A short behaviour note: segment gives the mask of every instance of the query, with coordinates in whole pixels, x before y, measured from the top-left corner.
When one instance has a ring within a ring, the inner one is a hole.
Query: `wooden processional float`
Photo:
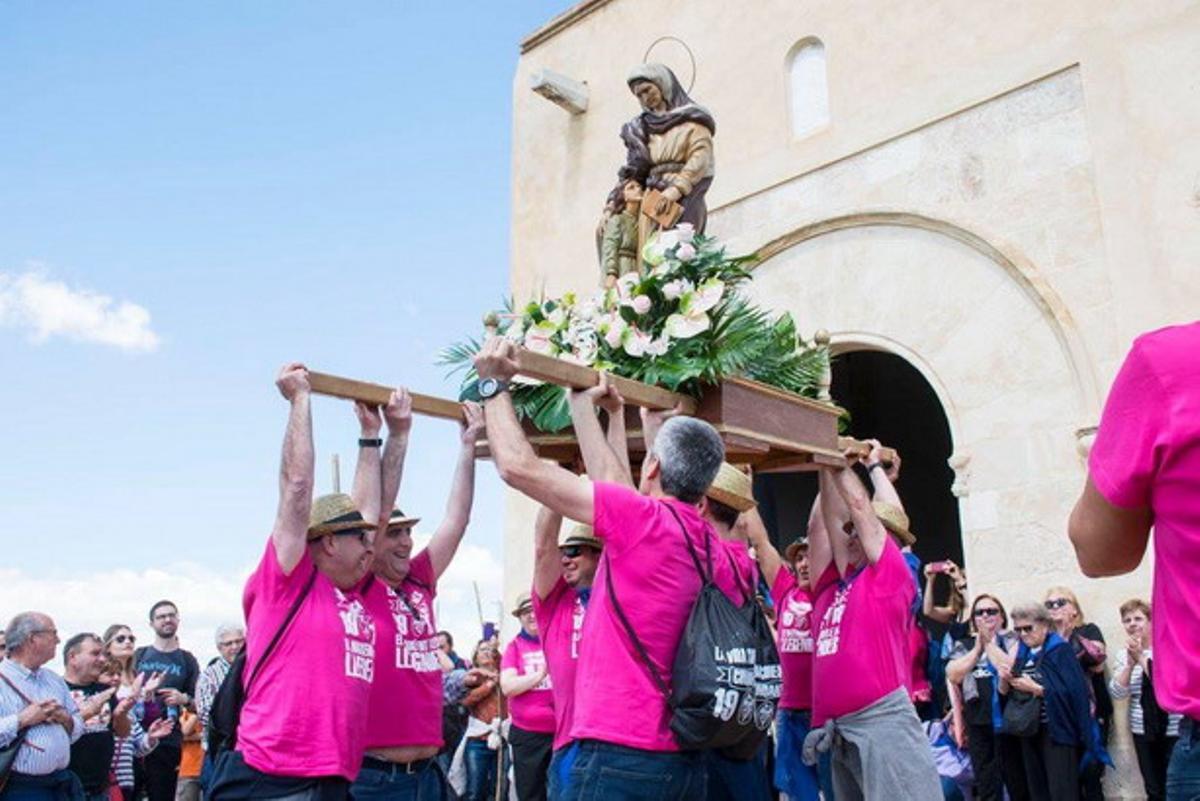
[[[843,411],[834,404],[810,399],[753,381],[733,377],[707,389],[699,400],[656,386],[609,374],[609,381],[625,399],[630,456],[636,462],[645,451],[638,407],[660,410],[677,409],[711,423],[724,440],[728,463],[751,466],[758,472],[790,472],[845,465],[844,450],[851,449],[865,456],[870,448],[863,442],[838,435],[838,420]],[[587,389],[600,383],[599,371],[518,347],[519,376],[575,389]],[[393,391],[392,387],[316,372],[308,373],[313,393],[385,406]],[[579,456],[578,444],[571,433],[547,434],[536,430],[526,421],[528,439],[539,456],[562,463],[575,461]],[[459,401],[411,392],[414,413],[457,421],[463,417]],[[486,440],[479,442],[479,456],[489,457]]]

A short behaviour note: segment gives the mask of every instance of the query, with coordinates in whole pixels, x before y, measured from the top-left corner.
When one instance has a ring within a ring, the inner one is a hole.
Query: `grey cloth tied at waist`
[[[802,758],[806,765],[816,765],[821,753],[832,752],[834,792],[839,801],[873,801],[877,799],[902,799],[914,801],[941,801],[942,791],[930,747],[906,690],[901,687],[861,710],[826,722],[823,726],[811,730],[803,741]]]

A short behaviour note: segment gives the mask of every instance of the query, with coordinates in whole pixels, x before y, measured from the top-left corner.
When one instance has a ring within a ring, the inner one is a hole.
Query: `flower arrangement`
[[[530,350],[695,396],[727,377],[744,377],[813,398],[828,356],[824,348],[807,345],[797,334],[794,322],[788,314],[773,316],[755,306],[737,290],[750,279],[748,257],[729,257],[714,238],[696,234],[690,225],[683,224],[651,237],[642,251],[643,272],[623,274],[613,286],[584,299],[574,293],[537,301],[490,316],[497,334]],[[511,389],[517,410],[543,432],[556,432],[571,424],[565,391],[556,385],[523,381]],[[469,365],[480,344],[472,339],[444,350],[439,363],[467,369],[462,397],[476,397],[476,378]]]

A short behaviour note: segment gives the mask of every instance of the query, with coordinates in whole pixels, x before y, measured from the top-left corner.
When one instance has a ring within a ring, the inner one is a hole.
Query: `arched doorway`
[[[847,434],[859,438],[876,438],[900,452],[903,462],[897,488],[918,539],[913,549],[923,562],[951,559],[963,566],[964,558],[958,503],[951,490],[955,475],[947,463],[953,449],[950,427],[939,398],[924,376],[901,356],[877,350],[860,350],[843,353],[833,360],[832,397],[851,414]],[[808,514],[818,486],[814,473],[756,475],[754,489],[764,521],[777,548],[782,549],[805,530]]]

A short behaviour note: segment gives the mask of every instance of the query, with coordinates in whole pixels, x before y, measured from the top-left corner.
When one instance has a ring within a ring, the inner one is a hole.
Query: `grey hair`
[[[717,431],[707,422],[691,417],[680,416],[667,419],[655,439],[653,453],[660,463],[662,488],[665,493],[687,503],[696,503],[702,498],[716,476],[725,457],[725,449]]]
[[[246,629],[242,625],[230,623],[223,623],[216,628],[214,639],[216,644],[219,645],[221,641],[226,635],[236,633],[244,635]]]
[[[1010,618],[1015,619],[1029,620],[1035,622],[1042,623],[1048,627],[1053,628],[1053,619],[1043,603],[1029,602],[1015,606],[1010,612]]]
[[[29,611],[16,614],[9,623],[5,631],[5,642],[7,650],[11,653],[15,653],[22,648],[33,636],[44,628],[43,621],[47,618],[43,613]]]

